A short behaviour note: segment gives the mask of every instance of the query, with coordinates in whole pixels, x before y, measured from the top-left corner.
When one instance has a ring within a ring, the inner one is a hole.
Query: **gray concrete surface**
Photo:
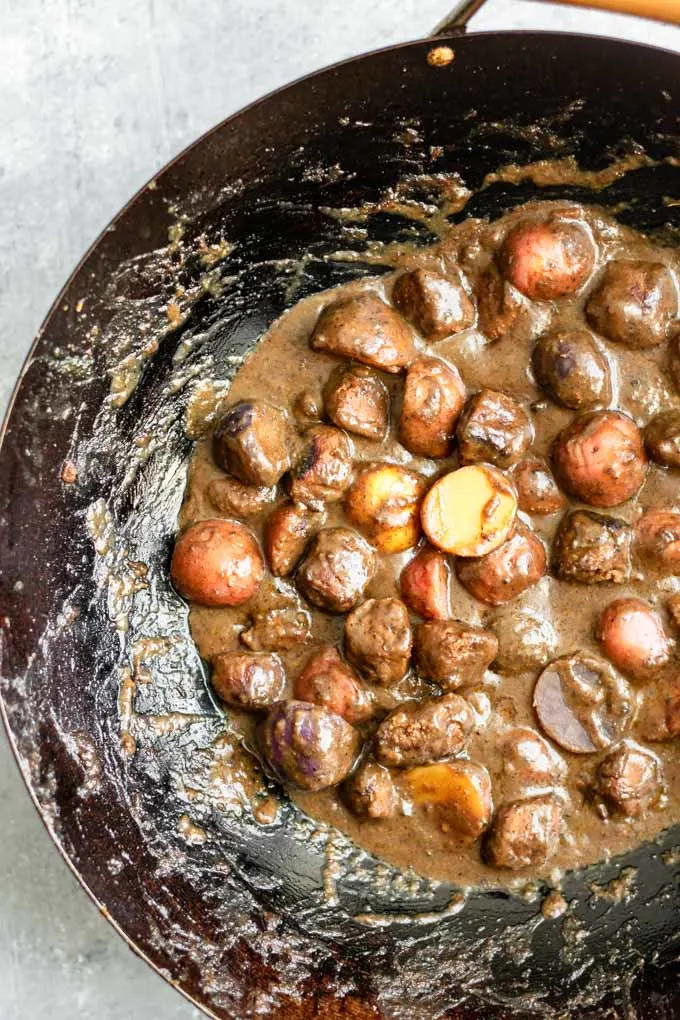
[[[359,52],[426,34],[447,12],[446,0],[233,0],[0,0],[0,409],[4,409],[33,336],[59,288],[81,254],[130,195],[193,138],[252,99],[300,75]],[[51,845],[21,783],[3,734],[0,738],[0,1020],[187,1020],[200,1014],[134,956],[92,906]],[[510,0],[491,0],[474,22],[479,29],[538,27],[614,35],[680,49],[680,30],[621,17]]]

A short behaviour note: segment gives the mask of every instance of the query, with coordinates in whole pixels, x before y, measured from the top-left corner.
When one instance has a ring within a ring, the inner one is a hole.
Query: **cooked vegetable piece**
[[[595,791],[602,797],[609,808],[614,812],[630,818],[639,818],[659,799],[661,792],[661,772],[658,760],[654,755],[633,743],[625,741],[606,756],[600,764],[595,779]]]
[[[416,356],[417,352],[412,330],[401,316],[375,294],[368,292],[356,296],[337,300],[328,305],[322,312],[312,334],[310,342],[314,350],[352,359],[389,373],[398,373],[405,369]]]
[[[572,295],[582,287],[592,272],[595,262],[595,251],[594,244],[583,226],[575,222],[554,218],[547,221],[520,223],[508,233],[500,251],[499,264],[504,275],[518,290],[533,300],[551,300]]]
[[[469,761],[455,761],[419,766],[406,772],[404,778],[414,803],[419,806],[435,809],[438,821],[457,834],[473,840],[478,838],[489,825],[493,809],[490,778],[487,769],[482,765]]]
[[[539,457],[529,456],[522,459],[513,469],[512,476],[518,495],[518,508],[525,513],[537,515],[549,515],[555,513],[566,506],[566,498],[557,485],[551,470],[546,461]]]
[[[542,615],[528,608],[518,609],[514,607],[496,614],[490,627],[497,638],[499,647],[494,662],[494,667],[503,673],[515,674],[535,670],[543,667],[553,658],[557,645],[557,639],[551,623]]]
[[[515,870],[542,865],[554,855],[558,845],[562,822],[562,808],[557,798],[548,793],[512,802],[502,806],[495,816],[485,847],[486,861],[496,867],[502,867]]]
[[[256,486],[274,486],[290,467],[293,437],[286,415],[279,409],[260,400],[240,401],[226,412],[214,435],[213,450],[216,464],[245,483]]]
[[[515,522],[517,507],[517,497],[513,485],[499,470],[488,464],[467,465],[443,476],[433,485],[423,501],[421,514],[423,529],[431,544],[444,551],[457,556],[480,556],[493,550],[505,541]]]
[[[668,662],[670,654],[670,644],[660,617],[649,604],[638,598],[620,598],[609,604],[600,617],[597,632],[604,653],[614,666],[634,678],[647,679]]]
[[[567,771],[565,762],[540,734],[528,727],[515,727],[503,734],[499,742],[499,749],[501,753],[504,791],[510,789],[520,792],[530,787],[554,786],[563,780]]]
[[[668,368],[670,376],[677,390],[680,390],[680,332],[671,339],[669,346]]]
[[[307,431],[299,458],[292,469],[289,488],[290,494],[294,502],[301,503],[315,510],[322,510],[327,503],[341,500],[350,484],[352,475],[352,447],[345,433],[333,427],[321,425]]]
[[[395,598],[368,599],[351,612],[345,622],[345,646],[347,657],[369,680],[388,686],[400,680],[408,669],[412,644],[412,634],[408,614],[403,603]]]
[[[356,532],[340,527],[321,530],[315,537],[297,573],[297,584],[303,595],[316,606],[335,612],[347,612],[360,602],[367,586],[374,574],[376,565],[374,551]]]
[[[670,410],[656,415],[647,425],[644,434],[646,451],[652,460],[668,468],[680,468],[680,410]]]
[[[350,771],[356,757],[358,746],[358,733],[346,720],[322,707],[299,701],[280,702],[273,707],[259,730],[259,741],[266,762],[277,777],[303,789],[315,791],[338,785]]]
[[[335,425],[350,432],[371,440],[380,441],[386,437],[389,419],[389,396],[387,388],[375,371],[363,365],[346,365],[340,364],[333,370],[324,388],[324,403],[327,415]]]
[[[237,522],[221,519],[209,519],[190,525],[177,539],[172,556],[171,577],[176,590],[190,601],[206,606],[236,606],[248,601],[257,591],[264,573],[264,564],[256,539],[249,530]]]
[[[460,280],[449,279],[430,270],[421,268],[401,274],[395,283],[392,294],[393,303],[427,341],[436,342],[470,327],[475,321],[475,307]]]
[[[680,513],[661,509],[650,509],[645,512],[635,524],[633,542],[636,561],[648,572],[662,576],[680,573]]]
[[[435,682],[446,689],[452,690],[478,680],[496,656],[499,645],[494,634],[488,630],[454,620],[431,620],[420,625],[416,630],[415,639],[416,660],[419,672],[424,677]]]
[[[223,514],[238,517],[253,517],[260,513],[276,499],[276,490],[274,486],[266,487],[247,485],[232,477],[224,477],[212,481],[208,487],[208,497],[216,510]]]
[[[389,464],[370,464],[359,472],[346,497],[345,509],[349,521],[357,527],[380,552],[391,553],[401,552],[416,545],[421,535],[420,506],[426,487],[426,481],[419,475],[400,466]]]
[[[631,546],[633,533],[629,524],[622,519],[585,510],[577,510],[565,516],[561,522],[553,546],[553,566],[556,574],[560,579],[584,584],[591,584],[607,582],[623,583],[631,578]]]
[[[487,462],[499,468],[507,468],[519,461],[528,448],[533,434],[531,423],[522,406],[510,396],[502,392],[490,389],[484,389],[471,398],[459,420],[456,433],[460,457],[463,462]]]
[[[539,338],[533,350],[533,367],[537,382],[557,402],[569,408],[583,410],[599,405],[607,405],[611,399],[611,382],[608,362],[591,333],[584,329],[546,334]]]
[[[481,333],[491,342],[499,340],[512,331],[513,327],[519,326],[523,319],[523,307],[522,300],[517,291],[503,278],[493,262],[482,275],[477,286],[478,326]]]
[[[631,418],[619,411],[598,411],[579,416],[559,434],[553,446],[553,463],[557,480],[565,490],[582,501],[598,507],[611,507],[622,503],[634,496],[643,484],[647,471],[647,460],[640,431]]]
[[[285,577],[291,573],[302,556],[309,540],[321,518],[310,511],[306,506],[292,502],[287,502],[276,507],[266,520],[263,539],[264,550],[271,571],[274,576]]]
[[[222,700],[234,707],[251,711],[266,709],[282,696],[285,683],[285,673],[280,660],[277,655],[227,651],[213,657],[211,679],[212,685]]]
[[[379,725],[375,738],[375,756],[379,762],[390,767],[407,767],[426,764],[459,754],[465,747],[474,727],[474,715],[469,705],[462,697],[452,693],[437,697],[427,697],[418,702],[404,702],[391,712]]]
[[[399,424],[399,440],[406,449],[416,456],[434,458],[445,457],[451,452],[456,424],[465,400],[465,387],[457,369],[436,358],[422,357],[412,362],[407,371]]]
[[[680,592],[670,597],[666,603],[666,608],[672,624],[676,631],[680,630]]]
[[[438,550],[426,545],[408,562],[401,572],[400,585],[402,599],[413,613],[426,619],[445,620],[450,616],[450,572],[446,556]]]
[[[604,660],[583,652],[556,659],[541,673],[534,688],[533,705],[542,728],[549,737],[566,750],[573,753],[588,754],[608,747],[619,740],[631,722],[634,708],[634,699],[627,684],[615,674]]]
[[[657,742],[668,741],[680,735],[680,673],[675,669],[658,681],[645,687],[641,694],[641,701],[636,720],[636,729],[642,739]]]
[[[588,320],[595,330],[609,339],[634,349],[643,349],[655,346],[667,340],[676,323],[678,308],[677,292],[671,271],[661,263],[654,262],[621,260],[608,263],[599,284],[589,299],[586,310]]]
[[[344,662],[335,646],[325,645],[315,651],[294,683],[294,693],[296,698],[302,701],[320,705],[341,716],[353,725],[364,722],[373,715],[372,699],[358,677],[348,664]]]
[[[514,530],[506,540],[493,551],[481,557],[460,559],[456,563],[456,575],[458,580],[473,597],[487,604],[496,606],[509,602],[534,585],[546,574],[547,560],[545,549],[540,539],[521,521],[517,521]]]
[[[391,818],[396,813],[398,805],[398,797],[395,785],[388,769],[370,759],[365,759],[357,769],[345,782],[342,790],[344,798],[353,813],[362,818],[377,819]]]

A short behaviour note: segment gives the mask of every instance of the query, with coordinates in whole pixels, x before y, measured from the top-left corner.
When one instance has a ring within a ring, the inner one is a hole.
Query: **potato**
[[[398,431],[400,443],[415,456],[433,458],[445,457],[451,452],[456,424],[465,400],[465,387],[457,369],[436,358],[421,357],[412,362],[407,371]]]
[[[264,573],[264,563],[256,540],[252,533],[240,523],[222,519],[209,519],[190,525],[177,539],[171,560],[171,579],[178,592],[188,600],[206,606],[236,606],[248,601],[258,589]]]
[[[387,388],[375,371],[363,365],[338,365],[329,377],[323,391],[326,414],[335,425],[350,432],[371,440],[380,441],[386,437],[389,421],[389,394]]]
[[[304,437],[300,455],[293,466],[290,477],[289,492],[294,502],[301,503],[315,510],[322,510],[326,503],[341,501],[350,484],[352,476],[352,446],[346,434],[340,430],[329,426],[320,425],[308,430]]]
[[[309,540],[314,532],[316,525],[323,520],[322,515],[314,514],[305,506],[292,502],[287,502],[276,507],[268,517],[265,523],[263,541],[264,551],[273,576],[284,577],[291,573],[302,556]]]
[[[518,293],[500,274],[493,262],[482,275],[477,286],[478,320],[478,329],[491,342],[498,341],[511,332],[514,327],[519,327],[526,317],[521,298]]]
[[[649,509],[639,518],[634,527],[633,547],[636,561],[645,571],[658,576],[672,575],[680,573],[680,513],[661,509]]]
[[[459,559],[456,564],[456,576],[465,589],[475,598],[489,605],[497,606],[507,603],[538,582],[546,574],[547,560],[545,549],[540,539],[522,522],[517,521],[514,530],[504,542],[490,553],[478,558]]]
[[[627,597],[615,600],[607,606],[600,618],[597,629],[597,635],[604,653],[614,666],[635,679],[647,679],[667,663],[670,655],[670,643],[658,614],[645,602],[638,598]]]
[[[208,497],[216,510],[225,515],[239,517],[255,517],[276,499],[276,490],[275,486],[267,487],[260,487],[247,485],[232,477],[224,477],[212,481],[208,487]]]
[[[562,820],[562,809],[558,799],[549,793],[518,800],[502,806],[496,815],[484,849],[484,857],[490,865],[516,870],[543,865],[555,852],[558,846]]]
[[[641,818],[659,798],[662,792],[661,771],[659,760],[648,751],[636,745],[626,741],[607,755],[600,764],[595,779],[594,790],[600,796],[611,811],[629,818]]]
[[[535,457],[526,457],[513,468],[512,478],[518,492],[518,508],[523,512],[534,515],[548,515],[553,514],[564,508],[567,502],[566,498],[560,490],[548,465],[543,458]]]
[[[680,735],[680,673],[675,668],[653,683],[645,686],[642,691],[636,719],[636,730],[641,738],[653,742],[662,742],[671,740]]]
[[[619,411],[598,411],[579,416],[558,435],[553,445],[552,458],[557,480],[566,491],[584,502],[600,507],[609,507],[621,504],[636,494],[645,481],[648,464],[640,431],[631,418]]]
[[[449,690],[477,681],[495,658],[498,650],[498,643],[494,634],[488,630],[454,620],[431,620],[417,627],[415,639],[416,661],[420,675]]]
[[[345,622],[345,648],[348,659],[371,681],[386,686],[396,683],[403,678],[408,669],[412,644],[412,633],[407,610],[401,601],[393,598],[367,599],[351,612]]]
[[[220,698],[228,704],[236,708],[254,711],[268,708],[282,696],[285,684],[285,672],[278,656],[271,654],[246,652],[228,651],[216,655],[212,661],[211,683]]]
[[[515,727],[503,734],[498,744],[501,756],[504,787],[514,788],[519,793],[530,787],[553,786],[563,780],[567,771],[565,762],[540,734],[528,727]]]
[[[322,311],[310,339],[311,347],[315,350],[354,360],[389,373],[398,373],[404,370],[417,355],[414,334],[403,318],[374,293],[366,292],[357,296],[340,299],[331,303]]]
[[[498,641],[498,651],[492,667],[502,673],[514,674],[536,670],[546,665],[554,656],[557,645],[557,638],[550,622],[544,618],[545,614],[526,608],[518,608],[513,606],[507,610],[501,610],[494,618],[490,626]]]
[[[533,429],[530,419],[521,405],[506,393],[486,388],[472,397],[459,420],[456,435],[460,457],[464,463],[486,462],[503,469],[515,464],[527,450],[533,437]]]
[[[431,488],[423,501],[421,515],[423,530],[432,545],[448,553],[462,557],[480,556],[493,550],[503,543],[514,525],[517,511],[517,496],[513,485],[499,470],[489,464],[476,464],[460,468],[441,477]]]
[[[258,739],[266,763],[277,778],[306,790],[315,791],[338,785],[351,770],[357,754],[359,739],[357,731],[344,719],[320,706],[298,701],[288,701],[275,704],[258,731]]]
[[[371,697],[351,667],[344,662],[337,649],[330,645],[325,645],[315,651],[294,683],[294,695],[299,700],[319,705],[344,718],[353,725],[364,722],[373,715],[373,706]]]
[[[322,417],[322,409],[320,401],[315,394],[309,391],[302,391],[296,395],[292,405],[292,413],[298,425],[305,429],[312,427],[321,423]]]
[[[680,410],[670,410],[656,415],[646,426],[644,436],[646,450],[651,459],[665,467],[676,469],[680,467]]]
[[[274,486],[290,466],[294,439],[286,415],[279,409],[259,400],[240,402],[228,410],[220,422],[213,439],[213,451],[216,464],[245,483],[256,486]]]
[[[396,814],[399,799],[395,785],[388,769],[370,759],[366,759],[344,783],[342,789],[343,797],[354,814],[362,818],[378,820],[392,817]]]
[[[459,835],[473,840],[477,839],[489,825],[493,809],[490,778],[487,769],[482,765],[469,761],[462,761],[425,765],[408,770],[403,777],[415,805],[434,808],[438,819],[442,825]]]
[[[374,751],[376,759],[382,764],[391,767],[407,767],[426,764],[459,754],[466,746],[474,728],[474,714],[470,706],[462,697],[452,693],[437,697],[427,697],[417,702],[412,701],[404,702],[392,711],[381,723],[376,733]]]
[[[533,351],[532,361],[537,382],[558,404],[577,410],[583,410],[599,405],[607,405],[611,398],[611,384],[609,363],[591,333],[585,330],[574,330],[565,332],[549,333],[538,339]]]
[[[297,573],[296,582],[303,596],[315,606],[337,613],[347,612],[360,602],[376,568],[375,551],[355,532],[345,527],[322,529],[314,538]]]
[[[547,221],[521,223],[510,231],[502,246],[498,261],[504,276],[522,293],[533,300],[551,300],[575,294],[584,284],[592,272],[595,262],[595,247],[584,227],[576,222],[554,218]]]
[[[379,551],[386,553],[401,552],[416,545],[421,535],[420,505],[428,483],[419,475],[400,466],[389,464],[369,464],[359,472],[346,497],[345,508],[349,521],[356,526]]]
[[[553,543],[553,569],[558,579],[583,584],[593,584],[610,582],[619,584],[630,580],[632,570],[631,547],[633,532],[631,526],[623,519],[586,510],[577,510],[563,517]]]
[[[678,298],[673,274],[664,264],[654,262],[622,260],[608,262],[598,285],[589,299],[586,308],[587,319],[596,331],[609,339],[633,349],[644,349],[656,346],[668,339],[677,326]]]
[[[419,551],[402,570],[400,578],[400,586],[402,599],[413,613],[426,619],[447,619],[450,615],[450,572],[446,555],[427,545]]]
[[[677,593],[669,598],[666,603],[666,609],[672,625],[676,632],[680,630],[680,593]]]
[[[427,269],[421,268],[401,274],[393,286],[392,301],[405,318],[411,322],[422,336],[429,342],[436,342],[470,327],[475,322],[475,307],[459,280],[448,279]]]

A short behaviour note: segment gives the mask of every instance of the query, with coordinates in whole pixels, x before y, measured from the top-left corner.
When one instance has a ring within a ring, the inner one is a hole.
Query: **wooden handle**
[[[567,4],[607,10],[615,12],[635,15],[642,17],[669,23],[680,24],[680,0],[560,0],[558,1]]]

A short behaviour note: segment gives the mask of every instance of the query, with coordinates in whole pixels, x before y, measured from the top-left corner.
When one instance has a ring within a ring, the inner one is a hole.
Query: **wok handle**
[[[560,2],[572,5],[601,9],[619,13],[624,13],[669,23],[680,24],[680,0],[558,0]],[[460,0],[456,8],[437,26],[432,34],[437,36],[463,30],[474,15],[483,5],[486,0]]]

